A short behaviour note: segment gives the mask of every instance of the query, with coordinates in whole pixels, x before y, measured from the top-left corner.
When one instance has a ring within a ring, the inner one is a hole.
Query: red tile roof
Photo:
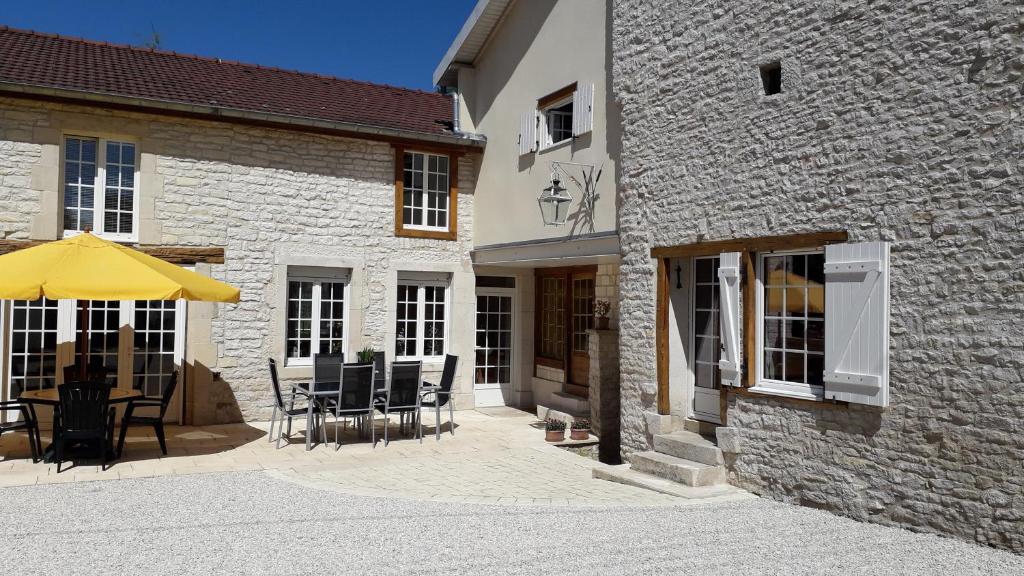
[[[46,34],[2,26],[0,30],[0,82],[103,94],[182,104],[231,109],[366,126],[433,135],[452,134],[444,125],[452,122],[452,105],[449,97],[436,93],[286,70],[217,59]]]

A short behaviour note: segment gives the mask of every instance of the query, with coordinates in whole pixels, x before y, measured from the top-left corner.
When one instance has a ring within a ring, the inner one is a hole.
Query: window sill
[[[418,228],[403,226],[395,230],[395,236],[399,237],[420,238],[427,239],[448,240],[453,241],[457,239],[457,234],[455,230],[434,229],[424,228]]]
[[[539,148],[537,152],[539,154],[545,153],[551,151],[570,145],[573,141],[575,137],[570,137],[556,143],[550,144]]]
[[[782,383],[761,382],[757,386],[746,389],[749,392],[761,395],[782,397],[802,400],[819,401],[823,401],[823,388],[819,386],[796,387]]]
[[[90,233],[96,237],[113,242],[122,243],[138,243],[138,235],[130,235],[96,232],[94,231]],[[62,234],[62,239],[68,239],[82,234],[85,231],[73,230],[64,230]]]

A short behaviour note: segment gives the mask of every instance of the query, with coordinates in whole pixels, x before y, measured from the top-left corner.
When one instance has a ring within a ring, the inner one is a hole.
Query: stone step
[[[592,470],[592,478],[614,482],[677,497],[691,499],[708,499],[723,500],[744,499],[755,498],[751,494],[740,489],[727,484],[693,487],[645,473],[630,469],[627,465],[616,466],[596,467]]]
[[[713,441],[693,432],[680,431],[669,434],[659,434],[654,436],[654,451],[679,458],[713,466],[724,465],[723,453]]]
[[[549,403],[549,407],[561,412],[572,414],[590,414],[590,404],[588,399],[583,398],[561,392],[552,393]]]
[[[724,466],[713,466],[652,451],[634,453],[629,459],[632,469],[690,486],[706,486],[726,483],[727,474]]]
[[[575,420],[589,420],[589,413],[584,414],[580,413],[569,413],[555,409],[551,407],[541,405],[537,405],[536,415],[539,420],[546,420],[551,419],[564,421],[569,428]]]

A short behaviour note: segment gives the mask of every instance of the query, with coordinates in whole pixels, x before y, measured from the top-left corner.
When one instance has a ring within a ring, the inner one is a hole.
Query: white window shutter
[[[573,136],[577,137],[591,131],[593,127],[594,84],[581,84],[574,93],[573,102]]]
[[[827,245],[825,252],[826,293],[825,302],[825,369],[824,382],[825,398],[883,407],[888,406],[889,299],[889,244],[884,242]]]
[[[524,155],[533,152],[537,149],[537,139],[536,135],[537,123],[537,114],[535,110],[521,114],[521,118],[519,136],[519,154]]]
[[[741,352],[740,329],[742,313],[739,299],[740,261],[740,253],[736,252],[721,253],[718,274],[720,289],[719,308],[721,353],[719,363],[722,385],[736,387],[741,386]]]

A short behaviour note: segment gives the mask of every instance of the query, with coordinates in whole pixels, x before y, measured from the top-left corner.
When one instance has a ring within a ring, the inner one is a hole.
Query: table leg
[[[311,448],[312,422],[313,410],[313,400],[314,399],[310,398],[307,410],[306,429],[306,449],[308,452]]]
[[[435,395],[435,413],[436,417],[435,432],[435,439],[439,442],[440,434],[440,408],[439,395]]]

